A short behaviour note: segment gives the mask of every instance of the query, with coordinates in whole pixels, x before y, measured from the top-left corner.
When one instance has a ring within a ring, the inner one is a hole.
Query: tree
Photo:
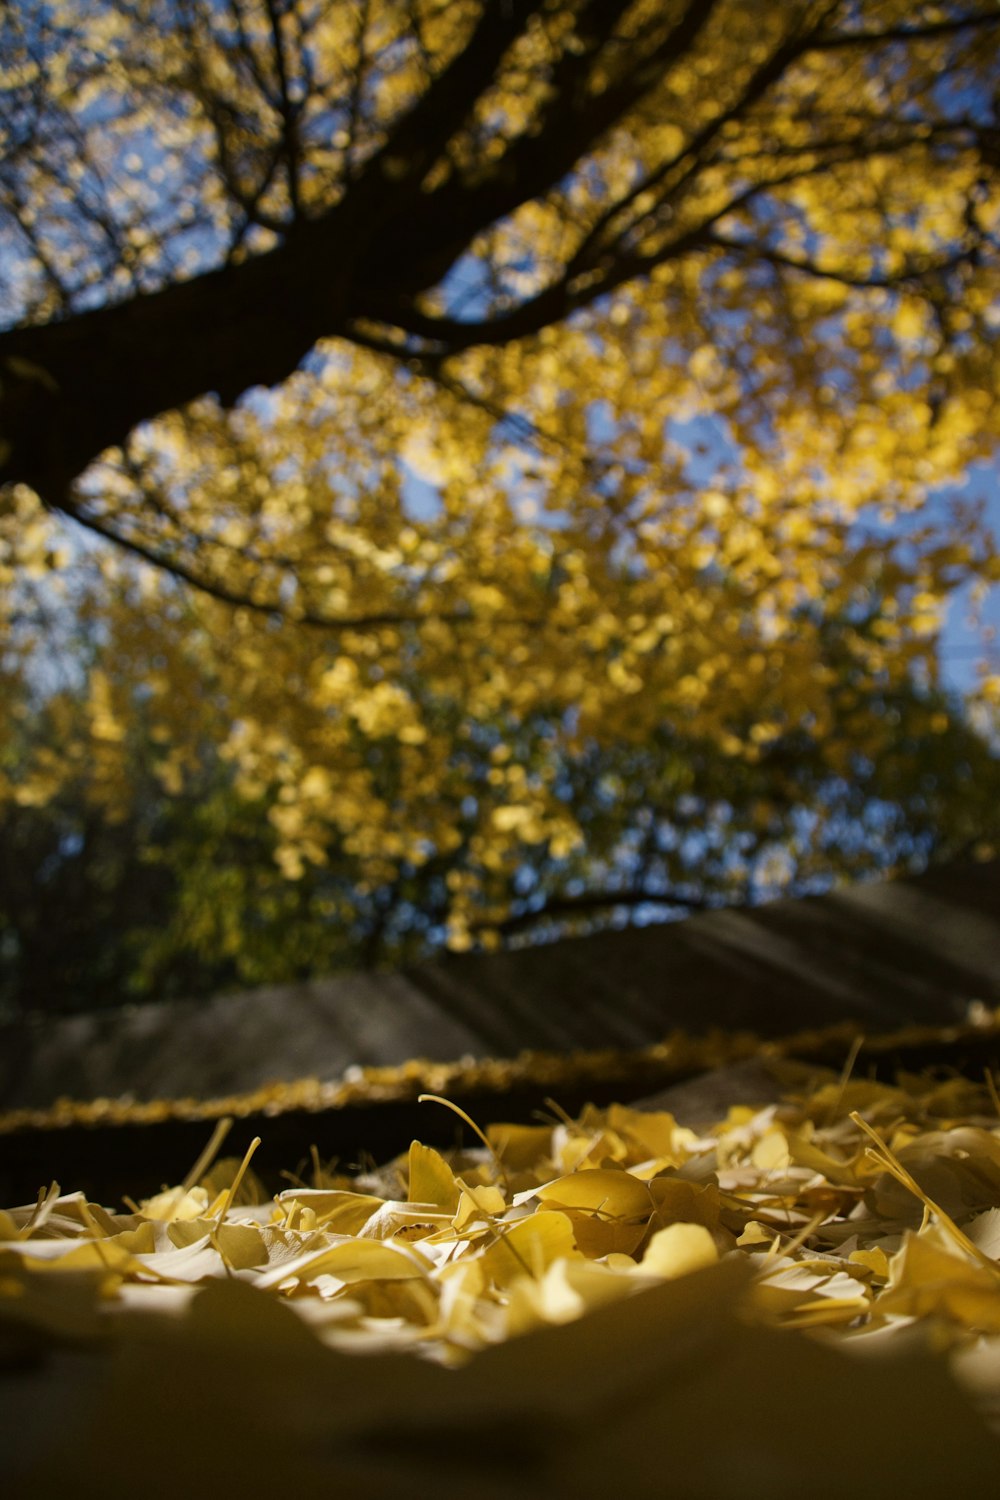
[[[94,1010],[137,1000],[162,1000],[300,979],[346,967],[409,963],[429,956],[451,930],[467,939],[513,942],[584,929],[599,921],[657,917],[817,888],[841,873],[855,875],[952,856],[987,840],[1000,841],[1000,770],[983,739],[941,700],[914,693],[861,708],[872,724],[891,717],[894,744],[870,760],[858,747],[856,700],[830,735],[853,747],[844,775],[832,772],[826,752],[807,735],[788,736],[754,764],[721,756],[711,740],[692,741],[665,724],[641,744],[591,743],[581,754],[563,754],[556,791],[578,822],[583,843],[560,857],[544,843],[509,851],[511,863],[483,869],[478,809],[463,808],[470,787],[489,806],[496,763],[484,742],[456,786],[440,788],[435,799],[459,845],[418,862],[353,854],[328,834],[321,864],[305,858],[297,879],[287,879],[274,858],[282,840],[270,797],[240,792],[238,772],[206,741],[197,767],[174,792],[161,785],[139,702],[130,717],[128,754],[109,803],[98,762],[84,763],[44,801],[0,804],[0,1013]],[[530,766],[548,726],[529,719],[513,726],[501,744],[513,764]],[[386,797],[387,757],[375,748],[371,773]],[[41,715],[30,723],[30,734],[50,737],[58,727]],[[38,759],[41,746],[21,745],[20,764]]]
[[[745,310],[761,343],[795,332],[799,372],[815,387],[816,338],[837,311],[885,305],[888,290],[894,323],[883,342],[939,408],[972,382],[995,269],[997,7],[810,0],[779,7],[708,0],[650,3],[396,0],[351,4],[256,0],[46,4],[11,8],[5,18],[4,205],[10,264],[3,295],[8,319],[26,324],[4,336],[6,479],[25,479],[58,505],[88,462],[147,419],[214,390],[227,405],[251,386],[285,380],[323,337],[374,347],[422,372],[462,374],[465,350],[503,349],[592,308],[619,327],[629,309],[610,296],[653,277],[658,301],[685,304],[669,330],[729,350],[724,313]],[[871,343],[844,312],[845,361],[867,375],[850,406],[870,395]],[[779,372],[736,370],[742,402],[778,399]],[[452,284],[463,271],[474,280],[471,300]],[[912,410],[917,428],[935,415]]]
[[[1000,17],[997,5],[803,0],[799,3],[413,0],[135,0],[129,4],[34,3],[5,14],[1,423],[9,648],[1,667],[11,726],[42,698],[67,729],[27,756],[11,727],[0,769],[8,799],[40,805],[87,767],[88,796],[128,802],[127,727],[142,703],[151,761],[168,793],[180,796],[212,747],[232,769],[237,796],[268,807],[280,870],[297,881],[345,854],[360,897],[431,868],[444,881],[453,943],[503,923],[529,865],[587,882],[582,852],[616,756],[653,796],[662,757],[706,764],[741,797],[740,818],[789,784],[788,761],[805,764],[799,828],[832,827],[831,787],[896,753],[904,703],[912,770],[956,717],[937,689],[936,641],[949,596],[997,578],[995,546],[974,507],[927,500],[996,450],[1000,159],[995,85]],[[69,640],[82,624],[90,636],[61,687],[50,682],[52,630]],[[629,797],[609,798],[623,834]]]

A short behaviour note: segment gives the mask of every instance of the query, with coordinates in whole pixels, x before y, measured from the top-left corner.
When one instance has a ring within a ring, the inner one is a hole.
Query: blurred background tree
[[[998,6],[888,0],[765,2],[343,0],[31,0],[3,14],[0,333],[0,577],[4,618],[0,736],[0,992],[8,1005],[61,1008],[216,989],[505,940],[819,887],[840,876],[908,866],[997,838],[997,679],[987,660],[965,702],[941,678],[939,646],[950,603],[983,595],[1000,574],[983,492],[964,482],[996,457],[1000,396]]]

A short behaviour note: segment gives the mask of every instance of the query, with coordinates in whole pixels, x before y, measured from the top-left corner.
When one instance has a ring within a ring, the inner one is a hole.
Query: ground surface
[[[992,1080],[907,1075],[890,1084],[856,1076],[854,1048],[839,1073],[772,1057],[715,1070],[637,1108],[586,1109],[577,1120],[554,1113],[530,1126],[465,1127],[474,1145],[449,1158],[422,1144],[363,1179],[342,1179],[315,1160],[311,1176],[271,1198],[245,1161],[197,1162],[180,1185],[116,1212],[79,1194],[41,1193],[37,1203],[0,1214],[0,1409],[6,1466],[26,1495],[55,1496],[108,1469],[130,1474],[152,1500],[186,1489],[356,1486],[375,1496],[449,1491],[505,1500],[513,1495],[603,1497],[609,1492],[762,1500],[807,1489],[814,1496],[938,1495],[994,1482],[1000,1446],[1000,1103]]]

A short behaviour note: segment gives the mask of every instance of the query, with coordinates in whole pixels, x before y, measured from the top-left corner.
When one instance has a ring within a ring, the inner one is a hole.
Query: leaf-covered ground
[[[119,1213],[54,1188],[32,1205],[0,1213],[0,1410],[25,1494],[62,1494],[104,1469],[141,1473],[143,1495],[174,1495],[183,1479],[199,1494],[220,1483],[362,1486],[371,1494],[602,1495],[631,1486],[646,1495],[772,1497],[806,1484],[813,1495],[879,1495],[888,1480],[926,1496],[989,1478],[1000,1460],[1000,1103],[990,1082],[903,1077],[894,1086],[787,1069],[785,1094],[767,1107],[733,1106],[722,1120],[693,1128],[666,1112],[614,1106],[532,1125],[489,1125],[477,1150],[446,1156],[417,1142],[390,1166],[356,1180],[324,1172],[269,1199],[246,1162],[201,1160],[183,1183]]]

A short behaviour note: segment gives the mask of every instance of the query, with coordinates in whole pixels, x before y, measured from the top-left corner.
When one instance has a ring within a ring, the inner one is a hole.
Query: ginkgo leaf
[[[292,1189],[278,1195],[277,1202],[288,1210],[296,1203],[307,1209],[313,1217],[311,1222],[333,1233],[346,1234],[358,1233],[364,1224],[381,1208],[383,1200],[373,1195],[341,1190]]]
[[[562,1206],[619,1218],[649,1217],[653,1209],[649,1188],[627,1172],[602,1169],[584,1169],[543,1184],[529,1193],[517,1195],[515,1202],[534,1196],[549,1207]]]
[[[628,1219],[611,1214],[567,1207],[555,1201],[541,1205],[545,1213],[539,1217],[557,1214],[566,1218],[572,1227],[574,1245],[589,1259],[597,1259],[616,1254],[630,1255],[637,1250],[647,1234],[646,1218]]]
[[[965,1226],[965,1231],[972,1243],[988,1257],[1000,1264],[1000,1208],[990,1208],[971,1219]]]
[[[670,1279],[714,1264],[718,1259],[718,1251],[712,1235],[704,1225],[699,1223],[673,1223],[657,1231],[650,1239],[644,1251],[639,1269],[644,1273]]]
[[[404,1202],[389,1200],[380,1205],[356,1232],[360,1237],[384,1240],[399,1237],[408,1240],[420,1238],[451,1229],[454,1216],[434,1203],[410,1201]]]
[[[379,1240],[343,1237],[335,1242],[304,1253],[265,1272],[255,1279],[255,1285],[263,1289],[296,1283],[307,1284],[321,1275],[331,1276],[344,1283],[372,1280],[392,1280],[426,1276],[431,1266],[413,1251],[384,1243]]]
[[[665,1173],[649,1183],[649,1192],[655,1208],[654,1222],[664,1226],[676,1221],[703,1225],[712,1231],[718,1229],[721,1223],[722,1205],[718,1188],[715,1183],[695,1183]]]
[[[907,1316],[927,1317],[934,1316],[952,1320],[965,1328],[988,1333],[1000,1333],[1000,1265],[993,1271],[962,1256],[947,1237],[932,1231],[919,1234],[907,1233],[901,1250],[892,1259],[889,1285],[879,1298],[875,1309],[880,1317]]]
[[[520,1219],[498,1229],[496,1240],[485,1249],[477,1263],[486,1282],[498,1287],[507,1287],[520,1276],[541,1277],[555,1261],[576,1258],[583,1252],[576,1239],[575,1227],[568,1215],[561,1213],[541,1213]]]
[[[572,1260],[560,1258],[552,1263],[539,1279],[522,1277],[511,1283],[507,1308],[507,1329],[509,1336],[522,1335],[531,1328],[574,1321],[608,1302],[615,1302],[632,1294],[635,1288],[626,1278],[601,1263],[584,1259]]]
[[[147,1218],[163,1221],[195,1219],[205,1214],[210,1201],[208,1192],[203,1187],[195,1187],[188,1190],[176,1186],[140,1203],[140,1212]]]
[[[691,1133],[680,1130],[674,1117],[666,1111],[640,1110],[627,1109],[619,1105],[612,1105],[607,1112],[608,1124],[611,1130],[623,1135],[639,1145],[644,1155],[665,1163],[670,1162],[676,1153],[681,1160],[686,1153],[683,1148],[691,1141]]]
[[[462,1189],[447,1164],[437,1151],[415,1140],[411,1143],[408,1160],[408,1196],[411,1202],[418,1202],[434,1206],[442,1211],[453,1214],[457,1211]]]
[[[552,1132],[550,1127],[512,1124],[491,1125],[486,1132],[492,1146],[510,1170],[516,1172],[528,1171],[534,1168],[551,1143]]]

